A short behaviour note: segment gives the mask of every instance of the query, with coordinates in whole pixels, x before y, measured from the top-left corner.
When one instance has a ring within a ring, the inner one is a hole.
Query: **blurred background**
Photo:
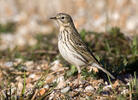
[[[37,42],[32,36],[33,35],[38,33],[43,34],[50,34],[53,32],[57,32],[57,28],[55,22],[49,20],[49,17],[53,16],[60,12],[62,12],[70,14],[73,18],[76,26],[79,31],[83,29],[88,30],[86,31],[104,32],[108,31],[110,28],[115,27],[119,27],[123,33],[129,36],[137,35],[138,33],[138,1],[136,0],[0,0],[0,46],[0,50],[4,50],[8,48],[12,49],[16,47],[16,46],[33,45]]]
[[[138,31],[138,0],[0,0],[0,96],[1,100],[11,100],[12,95],[20,99],[19,96],[29,98],[25,100],[40,100],[39,96],[42,97],[41,100],[49,100],[48,98],[52,98],[50,100],[55,100],[60,97],[66,97],[72,97],[68,99],[75,100],[80,100],[79,98],[81,97],[88,100],[106,100],[105,97],[106,95],[109,100],[132,100],[138,98],[138,77]],[[114,75],[117,79],[111,83],[109,78],[107,79],[106,75],[102,72],[95,73],[91,70],[91,66],[86,67],[82,69],[82,75],[86,81],[82,82],[81,87],[75,88],[72,86],[78,81],[75,81],[77,74],[77,70],[75,66],[69,64],[63,59],[59,53],[57,45],[58,40],[57,37],[59,29],[55,21],[48,19],[52,16],[55,16],[56,14],[61,12],[70,14],[74,21],[75,25],[79,32],[82,38],[93,52],[97,59],[103,64],[106,69]],[[57,91],[54,89],[62,89]],[[100,97],[102,99],[97,99]],[[125,81],[125,85],[123,81]]]

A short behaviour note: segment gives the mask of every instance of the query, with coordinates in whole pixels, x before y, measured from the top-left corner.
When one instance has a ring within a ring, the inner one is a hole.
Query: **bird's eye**
[[[64,17],[61,17],[61,19],[64,19]]]

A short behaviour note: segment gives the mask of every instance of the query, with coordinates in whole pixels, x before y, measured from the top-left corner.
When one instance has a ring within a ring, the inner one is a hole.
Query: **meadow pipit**
[[[51,19],[55,19],[57,21],[60,28],[59,30],[60,30],[58,37],[58,47],[61,54],[65,60],[72,64],[76,66],[78,71],[78,78],[80,77],[81,69],[81,68],[79,67],[84,66],[90,65],[97,68],[101,70],[111,77],[113,79],[115,79],[116,78],[107,71],[107,70],[102,67],[102,66],[93,54],[88,48],[82,40],[80,35],[75,27],[72,19],[70,15],[63,13],[59,13],[54,17],[49,18]]]

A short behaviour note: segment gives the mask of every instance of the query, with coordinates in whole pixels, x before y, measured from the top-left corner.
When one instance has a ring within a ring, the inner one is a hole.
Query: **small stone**
[[[9,61],[11,62],[8,62],[4,63],[4,66],[8,67],[12,67],[13,66],[13,62]]]
[[[50,69],[55,72],[57,72],[63,70],[64,70],[64,69],[60,63],[60,62],[61,61],[57,60],[55,61],[51,64],[52,66]]]
[[[87,92],[91,92],[95,89],[90,85],[86,87],[85,86],[85,91]]]
[[[55,95],[55,91],[54,91],[50,94],[49,99],[49,100],[53,100],[53,99]]]
[[[23,83],[21,82],[18,83],[18,88],[17,93],[20,94],[21,94],[23,87]]]
[[[35,62],[31,61],[28,61],[26,62],[25,63],[26,66],[30,66]]]
[[[108,85],[108,83],[109,82],[105,81],[105,84]]]
[[[54,83],[56,81],[52,81],[56,78],[55,77],[54,75],[48,75],[45,80],[46,83],[50,83],[53,82]]]
[[[104,87],[103,90],[108,90],[112,88],[112,86],[110,85],[108,85]]]
[[[124,94],[124,95],[128,93],[130,91],[127,89],[122,89],[124,90],[120,93],[123,94]]]
[[[58,84],[56,88],[58,89],[63,88],[66,86],[66,82],[65,81],[64,76],[62,76],[58,77],[58,79],[56,81]]]
[[[35,78],[37,76],[35,74],[31,74],[30,73],[29,78]]]
[[[17,66],[19,64],[24,60],[20,58],[16,58],[14,62],[14,65]]]
[[[47,84],[43,86],[43,88],[48,89],[49,89],[49,84],[48,86]]]
[[[15,61],[18,63],[20,63],[24,60],[20,58],[16,58]]]
[[[67,93],[70,89],[70,87],[68,86],[64,88],[60,91],[63,93]]]

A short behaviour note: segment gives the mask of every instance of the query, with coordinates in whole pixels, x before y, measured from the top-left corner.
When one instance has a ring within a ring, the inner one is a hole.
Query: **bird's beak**
[[[55,17],[50,17],[50,19],[58,19]]]

